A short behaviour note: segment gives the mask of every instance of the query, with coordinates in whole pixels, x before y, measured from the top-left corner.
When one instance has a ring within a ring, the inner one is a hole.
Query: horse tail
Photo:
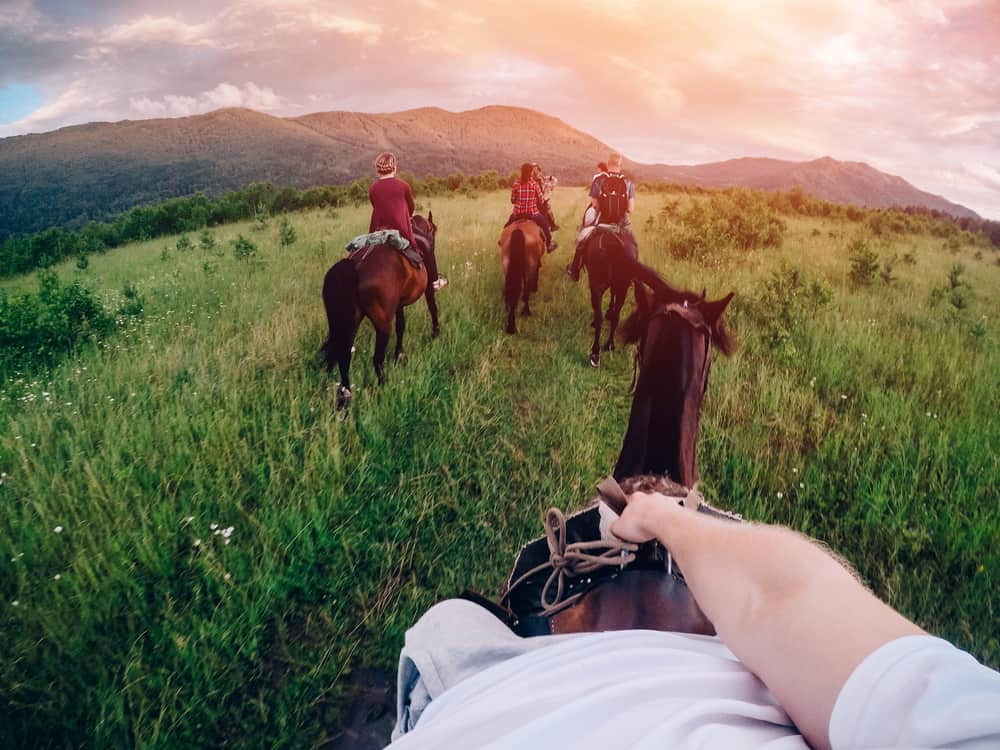
[[[332,369],[335,363],[349,355],[357,332],[360,303],[358,288],[359,277],[354,262],[349,259],[343,259],[332,266],[325,275],[322,294],[329,327],[329,337],[324,347],[326,351],[328,369]]]
[[[508,264],[504,290],[504,296],[508,309],[514,309],[522,292],[527,268],[527,263],[524,232],[516,228],[511,234],[509,243]]]

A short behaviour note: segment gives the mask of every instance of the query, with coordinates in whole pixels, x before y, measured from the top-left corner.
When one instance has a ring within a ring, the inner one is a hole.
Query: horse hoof
[[[440,334],[440,329],[438,326],[434,326],[432,330],[432,338],[437,338]]]
[[[516,334],[517,330],[515,326],[511,325],[506,328],[506,333],[512,335]]]
[[[600,354],[591,354],[590,359],[590,365],[594,368],[600,368]]]
[[[337,409],[340,410],[346,409],[349,405],[352,398],[352,394],[350,389],[342,387],[338,390],[337,403]]]
[[[396,363],[404,361],[406,356],[404,352],[401,351],[396,353],[395,354],[394,356]]]
[[[521,312],[522,316],[529,317],[533,316],[532,315],[532,311],[530,309],[526,308]]]

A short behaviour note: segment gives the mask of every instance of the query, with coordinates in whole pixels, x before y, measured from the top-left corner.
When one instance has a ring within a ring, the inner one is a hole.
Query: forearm
[[[856,666],[879,646],[900,636],[923,632],[868,592],[841,563],[816,544],[791,531],[777,527],[728,522],[692,512],[670,502],[663,502],[650,529],[672,553],[696,600],[733,653],[772,690],[795,723],[814,747],[827,747],[829,716],[842,686]]]

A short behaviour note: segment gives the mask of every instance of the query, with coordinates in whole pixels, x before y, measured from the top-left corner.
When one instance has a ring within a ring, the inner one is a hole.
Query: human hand
[[[659,537],[671,510],[679,508],[676,498],[670,498],[658,493],[637,492],[626,497],[626,507],[619,519],[611,526],[611,531],[622,540],[637,543],[643,543]]]

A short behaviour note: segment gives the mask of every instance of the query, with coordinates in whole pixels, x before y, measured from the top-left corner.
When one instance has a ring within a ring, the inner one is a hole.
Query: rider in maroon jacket
[[[388,152],[384,152],[375,159],[375,167],[379,177],[370,187],[369,195],[373,210],[370,223],[369,232],[385,229],[395,229],[410,242],[413,247],[419,249],[412,230],[411,216],[415,208],[413,193],[408,183],[396,177],[396,157]]]

